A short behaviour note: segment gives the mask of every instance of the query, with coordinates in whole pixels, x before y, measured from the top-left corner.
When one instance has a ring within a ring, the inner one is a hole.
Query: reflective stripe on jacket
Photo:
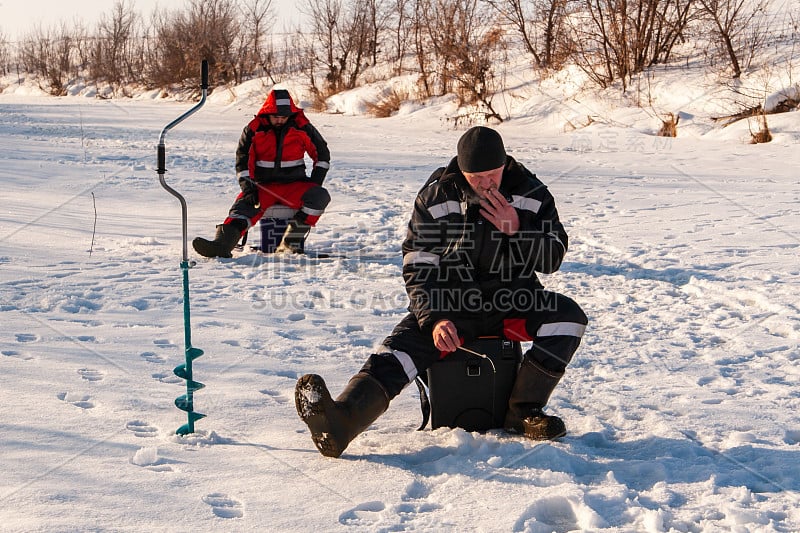
[[[512,236],[504,235],[481,215],[475,194],[460,171],[455,158],[447,166],[436,170],[418,194],[403,245],[403,275],[410,301],[409,309],[416,317],[421,328],[429,329],[440,319],[483,312],[485,305],[501,293],[512,295],[518,290],[542,288],[535,272],[552,273],[560,267],[568,245],[568,237],[559,219],[554,200],[546,186],[521,164],[508,155],[499,190],[516,209],[520,223],[519,231]]]

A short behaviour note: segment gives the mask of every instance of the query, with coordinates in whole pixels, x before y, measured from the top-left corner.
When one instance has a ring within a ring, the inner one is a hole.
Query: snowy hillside
[[[746,120],[723,129],[710,125],[713,102],[699,85],[658,92],[664,110],[683,113],[678,139],[654,137],[659,121],[641,108],[611,107],[587,94],[524,100],[528,110],[498,127],[510,152],[551,187],[572,246],[560,272],[543,278],[546,286],[575,298],[590,315],[590,330],[549,406],[565,420],[570,433],[559,442],[535,443],[493,432],[484,435],[449,429],[414,431],[420,421],[416,391],[409,388],[337,461],[320,456],[295,412],[292,398],[295,379],[308,371],[322,374],[337,392],[406,311],[399,249],[414,194],[433,169],[449,161],[461,132],[443,121],[452,101],[405,108],[392,119],[368,119],[356,113],[364,95],[343,95],[331,103],[343,114],[310,115],[331,146],[333,167],[326,183],[334,200],[308,242],[309,249],[343,251],[347,259],[277,259],[247,251],[227,260],[202,260],[189,272],[193,344],[206,354],[195,362],[195,378],[207,386],[196,395],[196,409],[208,415],[187,438],[174,435],[186,417],[172,403],[185,390],[171,369],[184,361],[179,204],[158,185],[154,151],[161,128],[189,105],[146,98],[118,101],[11,94],[0,95],[0,321],[0,430],[0,530],[17,531],[800,531],[800,431],[798,286],[800,234],[800,114],[771,115],[772,144],[750,145]],[[167,135],[167,181],[188,199],[190,236],[212,236],[237,190],[232,157],[240,131],[264,96],[261,88],[243,87],[237,95],[214,93],[205,108]],[[567,132],[587,115],[603,119]]]

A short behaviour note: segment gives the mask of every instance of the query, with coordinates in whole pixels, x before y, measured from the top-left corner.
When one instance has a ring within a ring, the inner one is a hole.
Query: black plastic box
[[[481,338],[464,345],[468,349],[488,356],[491,361],[460,349],[432,365],[427,372],[431,412],[431,428],[446,427],[459,427],[469,431],[484,431],[495,428],[502,428],[511,391],[522,356],[520,343],[498,338]]]

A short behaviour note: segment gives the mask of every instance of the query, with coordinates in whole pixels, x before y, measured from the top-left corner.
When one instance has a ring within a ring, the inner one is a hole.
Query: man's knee
[[[301,200],[304,206],[317,210],[324,210],[330,202],[331,198],[329,193],[323,186],[317,186],[311,188],[302,195]]]
[[[397,355],[387,348],[384,352],[372,354],[367,360],[361,369],[361,372],[365,372],[380,382],[389,395],[390,399],[395,397],[415,378],[409,376],[408,370],[400,360]]]
[[[559,295],[556,311],[562,321],[570,322],[586,326],[588,323],[588,317],[578,303],[568,297],[563,295]]]

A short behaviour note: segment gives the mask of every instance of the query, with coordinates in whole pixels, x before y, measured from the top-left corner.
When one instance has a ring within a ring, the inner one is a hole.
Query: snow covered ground
[[[158,185],[154,152],[161,127],[187,109],[189,104],[150,100],[116,101],[9,94],[0,97],[0,322],[0,530],[12,531],[800,531],[800,367],[798,303],[800,228],[800,113],[769,117],[775,141],[749,146],[746,122],[717,130],[688,112],[675,140],[653,137],[651,117],[639,111],[601,112],[612,119],[564,134],[564,119],[529,115],[498,126],[510,152],[550,185],[572,240],[562,271],[543,278],[547,286],[577,299],[590,317],[590,328],[549,409],[565,419],[570,433],[557,443],[535,443],[493,432],[483,435],[448,429],[414,431],[420,420],[416,390],[411,386],[337,461],[320,456],[295,412],[292,398],[295,379],[308,371],[322,374],[336,393],[406,311],[399,248],[415,192],[433,169],[449,161],[462,130],[449,129],[438,109],[409,109],[390,120],[327,114],[310,116],[330,143],[334,162],[327,183],[334,200],[307,247],[348,252],[348,259],[281,259],[246,252],[228,260],[202,260],[189,271],[193,345],[206,351],[195,363],[195,378],[207,386],[196,394],[196,409],[206,415],[192,436],[174,435],[187,418],[172,403],[185,389],[171,370],[183,361],[180,205]],[[232,157],[239,134],[260,101],[215,99],[167,136],[167,181],[189,201],[189,236],[212,236],[237,190]],[[557,116],[585,116],[587,103],[571,101]]]

